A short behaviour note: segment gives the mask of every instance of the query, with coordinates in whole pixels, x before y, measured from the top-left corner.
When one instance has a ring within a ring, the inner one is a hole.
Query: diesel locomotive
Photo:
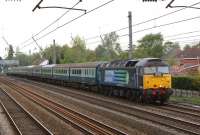
[[[108,62],[95,62],[83,63],[61,64],[57,64],[41,66],[35,66],[15,67],[9,68],[7,74],[10,75],[24,77],[53,83],[54,82],[59,83],[63,85],[74,85],[91,90],[102,93],[106,95],[113,96],[118,96],[127,98],[127,99],[144,102],[159,102],[162,104],[167,102],[170,96],[173,92],[171,88],[171,75],[169,71],[169,66],[162,61],[161,59],[157,58],[142,58],[144,59],[132,60],[119,60]]]

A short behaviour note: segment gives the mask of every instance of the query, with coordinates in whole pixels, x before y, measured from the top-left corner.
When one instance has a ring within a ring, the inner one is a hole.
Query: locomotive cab
[[[142,60],[144,61],[139,62],[137,66],[139,69],[138,71],[140,83],[139,86],[140,90],[142,88],[143,93],[142,96],[143,99],[149,101],[159,101],[162,103],[166,102],[169,98],[172,93],[171,86],[171,75],[169,70],[169,66],[159,59],[155,58],[150,58],[146,59]]]
[[[169,67],[167,66],[158,66],[156,67],[144,67],[143,69],[144,73],[143,78],[143,89],[156,89],[161,88],[165,89],[167,88],[171,88],[171,75],[169,73]]]

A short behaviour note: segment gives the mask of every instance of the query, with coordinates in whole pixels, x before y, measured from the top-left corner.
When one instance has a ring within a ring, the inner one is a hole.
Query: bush
[[[194,90],[200,90],[200,77],[192,77],[186,76],[182,77],[184,76],[180,77],[181,76],[177,77],[172,77],[172,88],[179,89]]]

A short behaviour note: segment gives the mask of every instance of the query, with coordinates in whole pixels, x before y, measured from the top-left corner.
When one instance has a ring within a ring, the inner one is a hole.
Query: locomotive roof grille
[[[145,59],[141,59],[136,65],[137,66],[169,66],[163,62],[160,58],[143,58]]]

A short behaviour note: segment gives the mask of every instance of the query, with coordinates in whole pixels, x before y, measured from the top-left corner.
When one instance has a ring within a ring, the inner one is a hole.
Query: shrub
[[[184,76],[180,76],[178,77],[172,77],[172,88],[179,89],[194,90],[200,90],[200,77],[196,77]]]

